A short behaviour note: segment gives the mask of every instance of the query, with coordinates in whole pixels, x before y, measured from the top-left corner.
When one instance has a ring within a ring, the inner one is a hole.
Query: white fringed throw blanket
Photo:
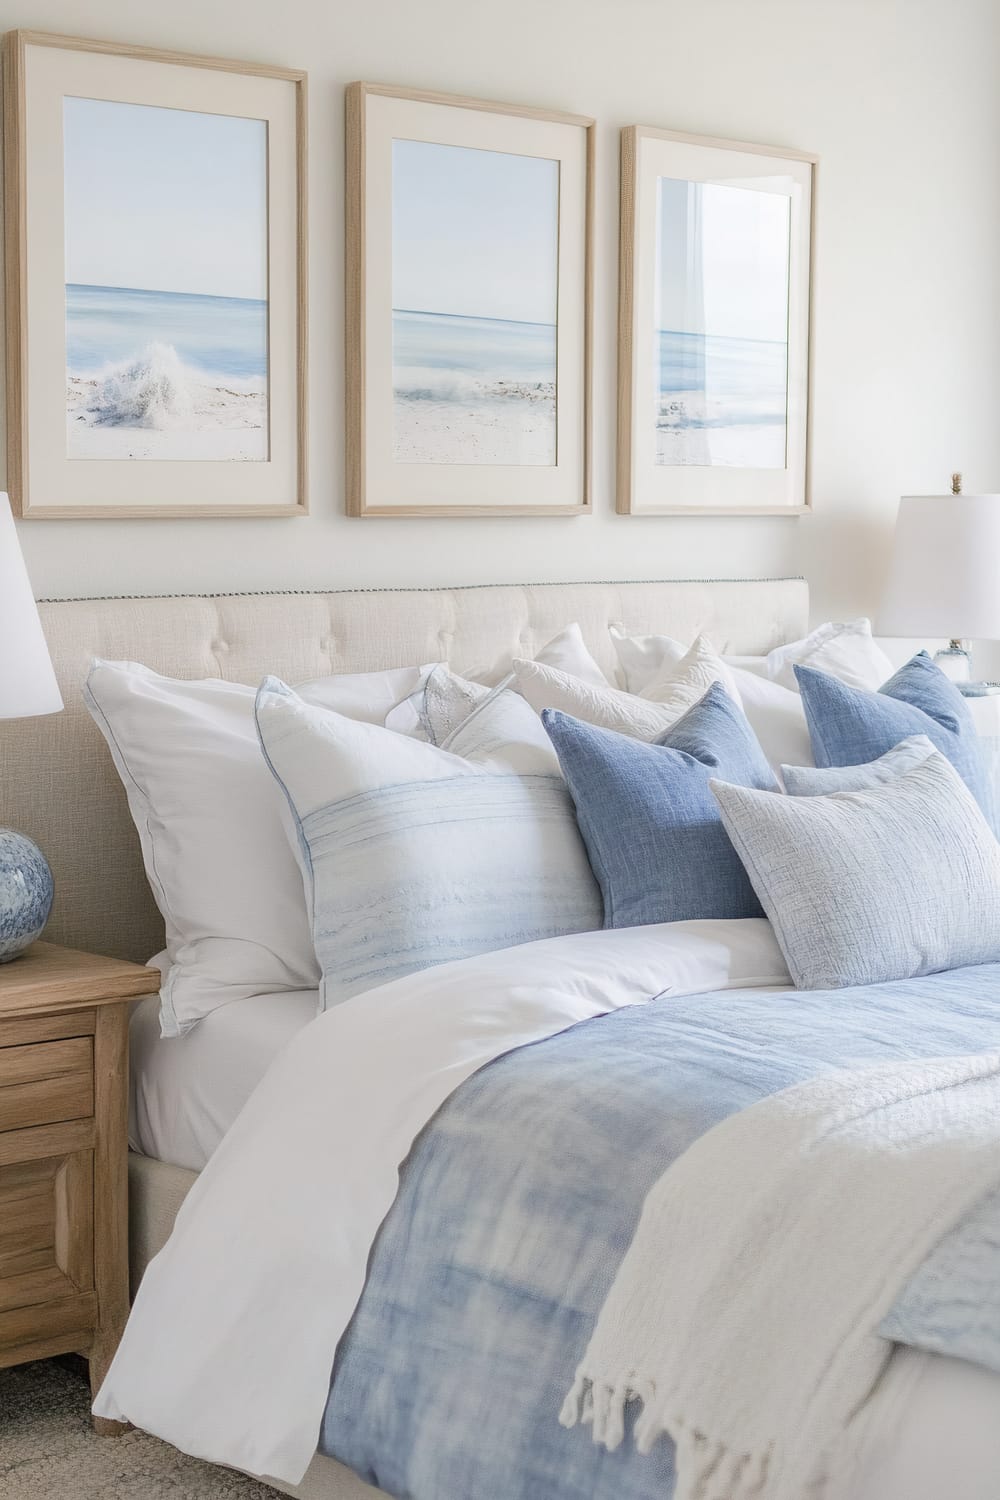
[[[672,1164],[648,1195],[636,1234],[608,1296],[561,1414],[563,1425],[592,1421],[595,1440],[615,1449],[625,1437],[625,1403],[639,1399],[634,1441],[643,1453],[664,1433],[676,1443],[676,1500],[815,1500],[830,1493],[835,1467],[849,1456],[848,1426],[877,1384],[893,1348],[875,1332],[905,1283],[941,1236],[1000,1178],[1000,1052],[829,1074],[761,1101],[713,1128]]]

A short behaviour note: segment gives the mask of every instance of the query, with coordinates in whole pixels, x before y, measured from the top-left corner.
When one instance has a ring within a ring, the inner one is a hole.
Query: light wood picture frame
[[[358,82],[348,86],[346,101],[346,450],[347,514],[358,517],[582,515],[590,511],[594,120],[586,117],[445,94]]]
[[[13,31],[3,38],[8,486],[15,514],[27,519],[294,516],[307,514],[307,80],[304,71],[32,31]]]
[[[816,158],[813,154],[633,125],[622,130],[616,508],[623,515],[801,515],[810,509],[809,472],[812,301]]]

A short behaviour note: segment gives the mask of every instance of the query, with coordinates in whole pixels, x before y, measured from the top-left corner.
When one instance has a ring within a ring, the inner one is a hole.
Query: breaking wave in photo
[[[71,458],[137,459],[146,458],[266,460],[269,451],[268,406],[267,303],[252,300],[70,284],[66,288],[66,374],[67,456]]]
[[[176,351],[172,346],[154,343],[136,358],[110,367],[97,384],[87,408],[98,425],[127,426],[159,430],[182,427],[190,420],[192,406],[187,378]]]
[[[108,367],[93,378],[93,393],[85,407],[96,425],[135,427],[159,431],[182,430],[190,425],[195,410],[197,389],[206,383],[200,373],[184,365],[173,346],[154,343],[134,357]],[[220,390],[220,394],[241,398],[263,393],[263,383],[259,380],[238,380],[230,378]]]

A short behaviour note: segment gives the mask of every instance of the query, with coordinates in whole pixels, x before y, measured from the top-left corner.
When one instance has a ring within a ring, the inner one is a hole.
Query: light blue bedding
[[[991,1050],[1000,1034],[1000,964],[914,980],[836,991],[766,993],[752,990],[656,1001],[605,1016],[494,1062],[462,1085],[418,1138],[404,1169],[399,1195],[373,1250],[366,1289],[337,1357],[319,1446],[400,1500],[663,1500],[673,1492],[672,1448],[666,1440],[645,1458],[628,1442],[612,1454],[592,1444],[588,1428],[562,1429],[557,1416],[599,1310],[636,1226],[644,1196],[672,1160],[715,1123],[756,1100],[838,1065]],[[945,1239],[903,1293],[884,1329],[888,1337],[1000,1367],[1000,1154],[997,1191]]]

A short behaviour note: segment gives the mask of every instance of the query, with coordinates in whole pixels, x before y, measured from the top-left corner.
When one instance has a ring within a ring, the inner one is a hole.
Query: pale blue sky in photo
[[[559,161],[469,148],[398,139],[393,141],[393,220],[392,275],[394,309],[552,324],[556,323],[557,306]]]
[[[722,184],[699,183],[659,178],[658,233],[659,257],[655,324],[661,330],[781,342],[787,341],[790,205],[787,195]]]
[[[265,121],[140,105],[67,97],[64,101],[64,121],[66,282],[71,283],[258,299],[267,297],[267,126]]]

